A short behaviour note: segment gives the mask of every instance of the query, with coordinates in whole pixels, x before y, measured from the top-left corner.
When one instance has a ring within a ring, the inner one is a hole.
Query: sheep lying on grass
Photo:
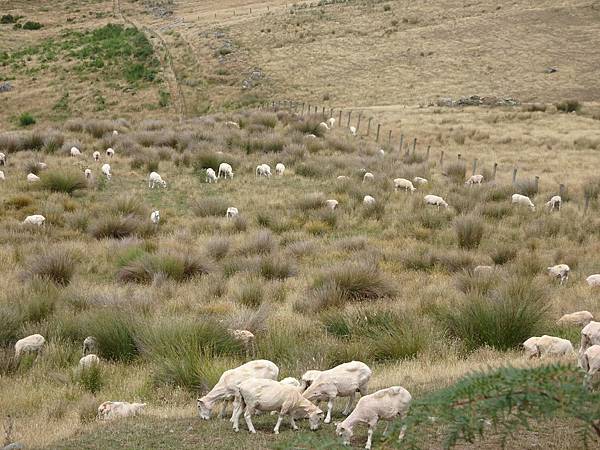
[[[98,418],[102,420],[120,418],[139,415],[142,412],[146,405],[146,403],[140,403],[118,402],[108,401],[101,404],[98,408]]]
[[[44,225],[46,219],[43,215],[35,214],[37,215],[32,215],[28,216],[24,219],[23,224],[30,224],[39,226]]]

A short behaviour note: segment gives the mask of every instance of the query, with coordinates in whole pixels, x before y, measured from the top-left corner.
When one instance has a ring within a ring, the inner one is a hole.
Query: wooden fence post
[[[391,141],[392,134],[392,130],[389,130],[388,137],[388,145],[390,145]]]
[[[400,135],[399,148],[399,152],[401,155],[402,151],[402,150],[404,138],[403,134]]]
[[[307,115],[310,115],[311,113],[312,108],[310,104],[307,104]]]
[[[590,198],[588,195],[585,195],[585,202],[584,211],[584,215],[587,214],[588,208],[589,208]]]
[[[430,150],[431,146],[429,144],[426,151],[426,154],[425,159],[428,160],[430,155]]]
[[[330,108],[329,118],[332,118],[333,116],[333,108]]]
[[[472,175],[475,175],[476,173],[477,165],[478,161],[476,157],[473,161],[473,164]]]
[[[366,136],[369,136],[370,135],[370,131],[372,119],[372,117],[370,117],[368,121],[368,126]]]
[[[458,153],[457,156],[458,161],[461,161],[462,155],[461,153]]]
[[[516,166],[513,170],[512,179],[512,184],[514,185],[516,182],[516,180],[518,169]]]
[[[325,108],[323,105],[322,110],[322,116],[324,120],[325,118]]]
[[[492,179],[493,180],[495,180],[496,176],[496,175],[498,164],[496,161],[493,166]]]
[[[535,185],[535,189],[536,193],[539,192],[539,181],[540,177],[536,175],[534,181]]]
[[[347,128],[351,127],[350,126],[351,117],[352,111],[349,111],[348,113]]]
[[[417,139],[416,136],[413,141],[412,154],[414,155],[416,153],[416,149]]]
[[[305,115],[304,114],[305,104],[304,102],[302,103],[301,116]]]
[[[362,114],[363,113],[359,113],[356,129],[357,133],[359,132],[361,122]]]
[[[440,170],[443,171],[444,152],[442,149],[440,156]]]
[[[565,193],[565,185],[562,183],[560,183],[559,186],[559,195],[561,196],[561,200]]]
[[[377,129],[376,138],[376,142],[379,142],[379,137],[381,124],[378,124]]]
[[[339,114],[339,119],[338,121],[339,125],[337,126],[341,127],[342,125],[342,109],[340,109]]]

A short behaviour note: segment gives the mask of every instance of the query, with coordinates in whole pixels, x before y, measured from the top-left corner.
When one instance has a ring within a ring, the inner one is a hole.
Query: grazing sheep
[[[478,265],[473,269],[473,273],[476,275],[480,275],[490,273],[494,270],[492,266],[486,265]]]
[[[569,340],[547,335],[544,335],[540,337],[532,337],[526,340],[522,345],[525,351],[525,355],[531,358],[547,356],[566,356],[574,353],[573,346]]]
[[[414,192],[416,189],[411,181],[408,180],[403,178],[397,178],[393,180],[394,184],[394,187],[397,191],[400,187],[406,191]]]
[[[372,444],[372,435],[380,418],[387,421],[383,436],[387,436],[389,422],[399,417],[404,417],[408,411],[412,400],[412,396],[405,388],[398,386],[394,386],[389,388],[379,390],[372,394],[361,397],[352,413],[342,422],[337,424],[336,431],[337,435],[343,437],[343,445],[349,445],[356,425],[364,423],[368,425],[368,437],[365,445],[365,449],[370,449]],[[400,439],[404,430],[402,430],[399,439]]]
[[[237,128],[239,129],[240,127],[238,123],[233,121],[227,121],[223,123],[226,125],[224,126]]]
[[[367,182],[368,181],[374,181],[374,175],[372,173],[368,172],[366,172],[363,177],[363,183]]]
[[[363,199],[363,204],[366,205],[372,205],[376,203],[375,198],[369,195],[365,195]]]
[[[285,170],[285,165],[282,163],[277,163],[275,167],[275,173],[280,176],[284,174]]]
[[[332,117],[328,119],[327,122],[330,128],[334,128],[333,127],[336,121],[336,119]]]
[[[555,210],[560,211],[562,203],[562,198],[558,195],[554,195],[546,204],[546,205],[549,209],[549,211],[553,211]]]
[[[588,311],[583,310],[568,314],[564,314],[556,323],[563,325],[569,324],[576,325],[584,327],[588,324],[593,320],[593,315]]]
[[[550,276],[554,278],[560,278],[560,285],[561,285],[568,280],[569,276],[570,269],[568,265],[564,264],[558,264],[558,265],[547,267]]]
[[[600,286],[600,274],[595,274],[588,276],[586,279],[587,284],[592,287],[595,287]]]
[[[153,210],[150,217],[151,221],[154,225],[158,225],[160,221],[160,214],[159,210]]]
[[[385,155],[385,150],[383,149],[379,149],[377,153],[378,153],[379,156],[384,157]]]
[[[107,180],[111,180],[112,176],[111,172],[111,168],[109,164],[108,163],[104,163],[101,168],[101,172],[106,176]]]
[[[45,339],[42,335],[38,334],[33,334],[17,341],[14,347],[15,349],[15,358],[19,359],[22,354],[26,352],[35,352],[39,354],[43,347],[45,343]]]
[[[157,185],[161,186],[165,189],[167,187],[167,183],[161,177],[157,172],[151,172],[149,176],[149,187],[153,189]]]
[[[425,202],[428,206],[429,205],[437,206],[438,210],[442,206],[447,209],[448,208],[448,204],[446,203],[442,197],[430,194],[424,197]]]
[[[230,334],[232,335],[234,339],[241,343],[244,347],[247,356],[254,355],[256,352],[255,342],[255,338],[254,334],[247,330],[241,330],[237,329],[235,330],[229,330]]]
[[[317,125],[327,130],[331,130],[330,129],[329,125],[325,122],[322,122]]]
[[[0,171],[0,180],[4,181],[5,179],[5,175],[3,171]]]
[[[75,157],[77,157],[81,155],[81,154],[80,150],[76,147],[73,146],[70,150],[70,156]]]
[[[97,339],[93,336],[89,336],[84,339],[83,346],[83,354],[84,356],[90,354],[96,354],[98,349]]]
[[[112,158],[114,155],[115,154],[114,149],[110,148],[109,147],[106,151],[106,156],[110,158]]]
[[[40,181],[40,178],[36,175],[32,173],[29,173],[27,176],[27,181],[30,182],[36,182]]]
[[[300,385],[301,391],[302,391],[306,390],[318,377],[322,372],[323,371],[317,370],[308,370],[302,375],[301,380],[301,387]]]
[[[337,209],[339,203],[337,200],[333,199],[328,199],[330,200],[326,200],[325,205],[328,208],[333,210]]]
[[[343,412],[345,416],[351,412],[354,401],[355,394],[358,390],[364,397],[368,392],[368,385],[372,372],[370,368],[364,363],[357,361],[351,361],[322,372],[303,393],[304,397],[313,402],[327,400],[328,411],[325,419],[325,423],[330,423],[334,399],[338,397],[349,397],[349,401]]]
[[[88,168],[84,170],[84,174],[86,179],[90,179],[92,175],[92,173],[91,169]]]
[[[344,175],[341,175],[337,177],[337,180],[341,181],[348,180],[348,177]]]
[[[218,174],[218,178],[221,178],[221,173],[225,179],[229,177],[230,178],[232,179],[234,174],[232,170],[232,166],[227,163],[222,163],[219,165]]]
[[[600,322],[590,321],[581,331],[581,340],[578,355],[580,367],[582,364],[582,358],[585,352],[590,346],[595,345],[600,345]]]
[[[98,408],[98,418],[102,420],[120,418],[139,415],[147,404],[145,403],[116,402],[108,401],[101,404]]]
[[[83,369],[89,368],[95,365],[100,363],[100,359],[97,355],[93,354],[89,354],[87,355],[82,357],[79,361],[79,367]]]
[[[291,386],[298,388],[300,388],[301,384],[299,380],[293,377],[287,377],[279,381],[279,383]]]
[[[116,130],[117,129],[113,130],[112,134],[114,135],[112,136],[116,136],[120,133]]]
[[[592,345],[584,352],[581,358],[581,368],[585,370],[588,376],[588,380],[600,370],[600,345]]]
[[[349,127],[349,128],[351,135],[355,137],[356,135],[357,137],[357,131],[356,127],[352,126]]]
[[[46,163],[42,162],[38,162],[38,167],[40,170],[44,170],[48,167]]]
[[[98,151],[94,151],[92,156],[95,161],[99,161],[100,159],[100,152]]]
[[[476,175],[472,175],[465,183],[465,185],[471,186],[477,184],[482,184],[484,178],[483,175],[478,174]]]
[[[279,435],[279,429],[285,416],[289,417],[291,427],[296,430],[295,418],[301,418],[308,417],[311,430],[317,430],[323,417],[323,411],[304,397],[296,387],[278,382],[272,379],[265,379],[255,378],[245,380],[239,384],[235,397],[235,401],[233,421],[233,428],[237,433],[239,429],[239,419],[243,413],[248,428],[251,433],[256,433],[251,418],[256,411],[279,411],[279,416],[273,432]]]
[[[513,194],[511,199],[511,203],[529,207],[532,211],[535,211],[535,207],[529,197],[519,194]]]
[[[219,417],[224,417],[228,400],[231,402],[238,391],[238,387],[240,383],[246,380],[254,378],[262,378],[276,380],[279,374],[279,369],[273,362],[266,360],[254,360],[237,367],[224,372],[217,383],[209,393],[197,400],[197,405],[200,419],[209,420],[212,410],[217,402],[222,401],[223,406]]]
[[[36,215],[31,215],[26,217],[23,222],[23,224],[28,224],[37,225],[39,226],[44,225],[46,219],[43,215],[35,214]]]
[[[255,176],[261,177],[262,176],[269,178],[271,177],[271,169],[269,165],[267,164],[261,164],[256,167]]]
[[[210,184],[214,182],[215,184],[218,180],[215,172],[212,168],[208,168],[207,170],[206,168],[206,179],[205,181]]]
[[[5,166],[6,166],[6,157],[5,153],[0,152],[0,165]]]
[[[239,215],[239,212],[237,208],[235,207],[228,207],[226,211],[226,218],[233,218]]]
[[[413,178],[413,183],[417,185],[423,185],[428,183],[428,180],[424,178],[417,176]]]

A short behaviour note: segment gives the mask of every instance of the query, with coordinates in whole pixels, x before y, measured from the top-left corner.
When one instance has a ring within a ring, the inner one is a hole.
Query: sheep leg
[[[239,432],[239,423],[240,415],[241,417],[243,411],[243,407],[241,403],[243,403],[242,399],[239,403],[237,399],[236,400],[234,407],[234,412],[232,416],[233,426],[233,428],[235,432]]]
[[[346,416],[350,414],[354,402],[355,396],[355,392],[352,392],[352,393],[349,398],[348,402],[345,408],[342,413],[342,414]]]
[[[372,444],[373,428],[369,423],[368,433],[368,437],[367,441],[365,445],[365,449],[371,449]]]
[[[329,424],[331,421],[331,417],[333,406],[333,398],[331,398],[328,400],[327,407],[328,408],[326,417],[324,421],[324,423]]]
[[[298,430],[298,428],[295,422],[293,415],[290,414],[290,424],[292,428],[294,431]]]
[[[275,435],[276,434],[279,434],[279,429],[283,420],[284,416],[283,413],[280,413],[278,417],[278,419],[273,431]]]
[[[254,411],[250,406],[246,406],[244,414],[244,417],[249,430],[251,433],[256,434],[256,431],[254,427],[252,422],[251,417]]]
[[[387,437],[387,436],[389,432],[389,422],[386,422],[386,425],[382,435],[383,438]]]
[[[220,419],[223,419],[225,416],[228,401],[226,400],[224,400],[222,406],[219,416]]]

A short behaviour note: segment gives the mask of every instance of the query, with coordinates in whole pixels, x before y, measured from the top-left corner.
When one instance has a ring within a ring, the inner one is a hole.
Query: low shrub
[[[282,280],[296,275],[297,271],[295,264],[281,256],[273,256],[269,255],[260,259],[258,266],[258,269],[261,276],[269,280]]]
[[[499,243],[498,242],[490,253],[490,257],[496,265],[503,265],[513,260],[517,255],[517,249],[511,245],[507,244]]]
[[[466,164],[462,161],[457,161],[455,162],[448,163],[444,165],[444,170],[446,174],[453,182],[458,183],[464,183],[466,176]]]
[[[264,302],[264,293],[263,284],[257,280],[250,279],[240,284],[240,285],[234,297],[237,303],[250,308],[257,308]]]
[[[32,114],[28,112],[23,112],[23,113],[19,115],[18,120],[20,127],[24,127],[32,125],[36,123],[36,120]]]
[[[41,185],[43,188],[52,192],[60,192],[69,194],[73,194],[75,191],[87,188],[87,184],[83,174],[74,172],[60,171],[45,171],[41,177]]]
[[[39,255],[33,257],[30,261],[25,273],[28,278],[37,278],[43,280],[47,280],[61,286],[65,286],[69,284],[75,272],[75,267],[77,263],[76,259],[72,253],[63,249],[50,249]]]
[[[204,197],[197,201],[196,202],[192,209],[195,215],[199,217],[210,217],[208,216],[224,217],[229,206],[229,202],[223,198],[219,197]]]
[[[144,237],[150,235],[155,231],[151,224],[142,222],[138,219],[130,215],[124,217],[116,214],[107,214],[98,219],[94,222],[90,224],[89,228],[91,235],[98,239],[107,238],[122,239],[129,236],[139,235]]]
[[[564,100],[555,104],[557,110],[563,112],[568,113],[581,111],[580,110],[582,106],[581,103],[577,100],[571,99],[567,99],[569,100]]]
[[[75,378],[75,382],[79,385],[85,390],[93,394],[97,393],[101,390],[105,383],[101,366],[98,364],[94,364],[88,367],[80,368],[76,371]]]
[[[459,216],[455,221],[454,226],[458,244],[459,247],[465,249],[470,249],[477,248],[479,245],[483,236],[485,228],[483,220],[479,217],[472,215]]]

